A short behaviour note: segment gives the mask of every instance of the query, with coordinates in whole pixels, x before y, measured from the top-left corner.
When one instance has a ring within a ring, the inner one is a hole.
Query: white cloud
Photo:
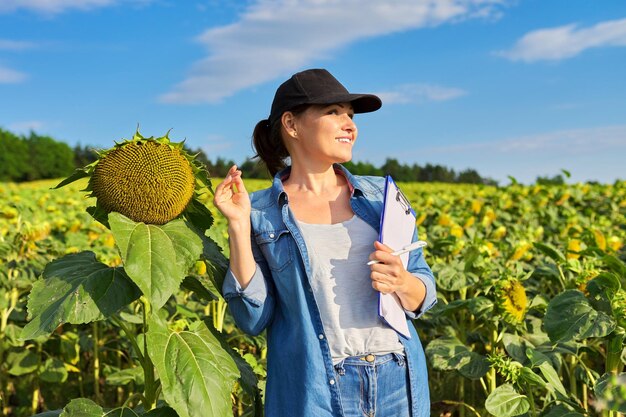
[[[0,0],[0,13],[8,13],[23,9],[39,13],[51,15],[58,14],[72,9],[77,10],[85,11],[97,8],[109,6],[123,2],[141,3],[146,3],[152,0]]]
[[[542,60],[560,60],[573,57],[590,48],[617,46],[626,46],[626,19],[601,22],[588,28],[580,28],[575,24],[571,24],[554,28],[542,29],[530,32],[523,36],[510,50],[497,52],[497,54],[514,61],[532,62]]]
[[[445,101],[457,98],[465,95],[468,93],[461,89],[449,87],[427,84],[405,84],[397,87],[391,90],[376,93],[381,99],[385,105],[390,104],[422,103],[428,101]]]
[[[19,83],[23,81],[27,78],[26,74],[10,68],[0,65],[0,84],[12,84]]]
[[[424,148],[420,152],[429,153],[464,153],[474,151],[487,151],[493,154],[526,154],[557,151],[564,154],[584,154],[613,149],[618,150],[626,150],[626,125],[617,125],[592,128],[574,129],[551,132],[487,142],[479,142],[457,145]]]
[[[364,159],[375,160],[382,155],[396,158],[401,161],[412,163],[416,161],[421,165],[428,163],[439,164],[451,167],[458,171],[471,167],[475,169],[483,176],[498,180],[502,184],[507,184],[509,175],[524,183],[533,183],[538,176],[551,176],[559,174],[562,168],[571,172],[572,176],[569,181],[584,181],[595,180],[606,183],[612,182],[619,178],[626,179],[623,157],[626,153],[626,125],[596,127],[553,131],[523,136],[504,138],[492,141],[477,141],[465,140],[462,144],[446,146],[429,146],[425,141],[411,150],[406,148],[395,154],[384,151],[380,152],[371,151]]]
[[[4,39],[0,39],[0,50],[12,50],[14,51],[27,49],[32,48],[36,45],[32,42],[24,41],[19,41]]]
[[[44,123],[40,121],[33,120],[31,121],[25,121],[12,123],[8,125],[8,129],[13,132],[26,134],[32,131],[40,131],[44,127]]]
[[[341,48],[356,41],[397,32],[438,25],[476,17],[484,18],[496,15],[496,7],[504,0],[397,0],[392,3],[375,0],[259,0],[244,11],[238,22],[225,26],[208,29],[196,39],[207,48],[208,56],[193,65],[188,76],[170,91],[160,97],[161,101],[172,103],[215,103],[241,90],[293,72],[318,60],[332,56]]]

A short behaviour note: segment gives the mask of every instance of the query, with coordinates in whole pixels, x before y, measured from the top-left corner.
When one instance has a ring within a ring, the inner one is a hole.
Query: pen
[[[414,242],[398,250],[391,253],[392,255],[397,256],[401,255],[406,253],[423,247],[427,245],[427,242],[419,240],[419,241]],[[372,260],[367,263],[368,266],[378,263],[380,263],[380,261],[376,260]]]

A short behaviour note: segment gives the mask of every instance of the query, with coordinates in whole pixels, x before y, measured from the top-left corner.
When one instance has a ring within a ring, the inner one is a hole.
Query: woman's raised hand
[[[217,208],[227,219],[229,223],[244,221],[248,222],[250,217],[251,207],[250,199],[241,176],[243,171],[238,170],[235,164],[230,169],[225,179],[216,187],[213,202]]]

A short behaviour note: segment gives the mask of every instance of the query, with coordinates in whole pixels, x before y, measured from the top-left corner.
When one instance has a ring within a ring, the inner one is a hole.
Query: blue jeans
[[[369,355],[346,358],[335,366],[335,373],[340,395],[343,412],[345,417],[410,417],[410,397],[408,372],[404,355],[393,353],[379,356]]]

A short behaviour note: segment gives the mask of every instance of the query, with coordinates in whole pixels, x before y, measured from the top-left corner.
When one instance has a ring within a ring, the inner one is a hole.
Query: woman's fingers
[[[391,275],[384,273],[373,271],[371,274],[372,287],[376,290],[383,293],[390,293],[394,292],[398,290],[403,286],[403,282],[400,276]]]
[[[236,165],[233,165],[229,170],[224,180],[216,187],[215,192],[216,196],[219,193],[233,193],[232,187],[233,183],[238,183],[243,184],[241,177],[242,171],[238,170]]]
[[[374,247],[378,250],[379,250],[390,253],[394,251],[393,249],[386,245],[378,241],[375,241],[374,243]]]
[[[370,260],[375,260],[380,262],[371,266],[373,269],[376,265],[378,267],[388,265],[394,265],[398,266],[401,265],[401,260],[399,256],[392,255],[390,252],[382,251],[383,250],[378,250],[371,253],[369,257]]]
[[[247,190],[246,190],[244,182],[241,176],[241,171],[238,171],[239,174],[233,177],[233,181],[236,187],[238,192],[242,193],[247,194]]]
[[[392,255],[393,249],[379,242],[375,242],[374,246],[376,250],[370,254],[370,260],[376,260],[380,262],[370,266],[371,272],[372,287],[376,290],[382,293],[390,293],[395,291],[402,286],[402,278],[404,267],[399,256]]]
[[[378,241],[375,241],[374,244],[375,251],[371,253],[369,259],[372,260],[376,260],[380,262],[387,263],[394,263],[399,258],[391,254],[393,251],[393,249],[386,245],[385,245]]]
[[[395,285],[388,281],[388,277],[381,274],[376,276],[373,272],[371,277],[372,281],[372,287],[376,290],[382,293],[390,293],[395,291]]]
[[[227,218],[229,222],[249,217],[250,211],[250,200],[242,178],[242,173],[235,164],[229,170],[224,180],[216,187],[213,202],[220,212]]]
[[[223,201],[224,197],[228,195],[232,196],[232,184],[233,180],[231,176],[229,175],[216,187],[214,197],[214,201]]]
[[[232,175],[236,170],[237,172],[237,165],[233,165],[229,170],[227,174],[228,175]]]

